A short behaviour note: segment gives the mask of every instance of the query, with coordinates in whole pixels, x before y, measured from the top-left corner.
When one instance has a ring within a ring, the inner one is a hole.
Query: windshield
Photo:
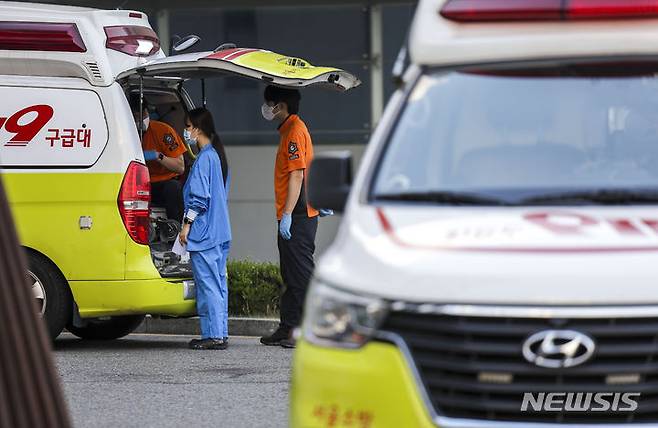
[[[448,204],[544,204],[576,203],[593,204],[628,203],[656,203],[658,197],[658,64],[617,63],[578,65],[557,64],[540,68],[487,69],[428,72],[419,79],[410,94],[405,108],[382,156],[372,189],[373,199],[438,202]]]

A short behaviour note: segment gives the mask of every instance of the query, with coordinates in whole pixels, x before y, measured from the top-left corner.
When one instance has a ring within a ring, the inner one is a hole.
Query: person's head
[[[193,142],[200,142],[202,146],[205,143],[210,142],[216,133],[214,121],[210,112],[204,108],[197,108],[188,112],[185,121],[185,135],[187,139]]]
[[[268,120],[276,120],[281,122],[291,114],[298,114],[301,95],[299,91],[295,89],[282,88],[276,86],[270,85],[265,88],[264,95],[264,100],[265,102],[262,107],[262,113],[264,118]]]
[[[187,113],[185,120],[185,125],[184,136],[188,144],[198,143],[202,147],[210,143],[218,154],[221,162],[223,179],[225,184],[228,173],[228,163],[224,147],[217,133],[212,115],[206,108],[200,107],[192,110]]]
[[[144,126],[144,130],[148,129],[149,119],[150,121],[148,106],[147,102],[145,98],[142,101],[142,108],[140,114],[140,97],[138,93],[131,93],[129,98],[129,102],[135,123],[139,130],[139,122],[143,120]]]

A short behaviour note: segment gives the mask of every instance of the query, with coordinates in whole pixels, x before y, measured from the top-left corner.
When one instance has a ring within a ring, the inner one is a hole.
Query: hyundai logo
[[[593,356],[595,348],[595,342],[587,335],[578,331],[568,330],[545,330],[532,335],[523,343],[523,355],[526,360],[540,367],[553,368],[565,368],[574,367],[584,363]]]

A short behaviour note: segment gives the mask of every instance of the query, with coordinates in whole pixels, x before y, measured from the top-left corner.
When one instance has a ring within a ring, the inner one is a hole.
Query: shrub
[[[227,265],[228,275],[229,301],[229,314],[232,316],[251,317],[255,316],[278,317],[279,311],[279,301],[280,291],[283,285],[278,265],[267,263],[255,262],[244,260],[242,261],[229,261]]]

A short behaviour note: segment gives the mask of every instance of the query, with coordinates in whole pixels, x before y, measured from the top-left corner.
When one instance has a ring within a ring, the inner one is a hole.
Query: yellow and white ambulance
[[[316,155],[309,174],[309,197],[312,204],[345,212],[336,240],[319,261],[306,302],[305,317],[294,359],[290,419],[292,427],[372,427],[513,428],[658,426],[658,0],[420,0],[409,38],[410,66],[371,140],[353,184],[349,156],[343,153]]]
[[[138,134],[126,96],[139,91],[158,117],[182,133],[185,112],[194,106],[181,85],[186,79],[238,75],[276,85],[299,88],[315,85],[344,91],[360,84],[357,77],[336,68],[315,67],[303,60],[263,50],[221,46],[215,51],[165,56],[145,14],[134,11],[94,9],[0,1],[0,167],[18,232],[29,261],[29,277],[51,336],[56,337],[65,327],[82,338],[109,339],[124,336],[138,326],[145,314],[187,316],[195,313],[194,288],[188,263],[169,251],[180,225],[167,219],[163,209],[150,206],[150,184]]]

